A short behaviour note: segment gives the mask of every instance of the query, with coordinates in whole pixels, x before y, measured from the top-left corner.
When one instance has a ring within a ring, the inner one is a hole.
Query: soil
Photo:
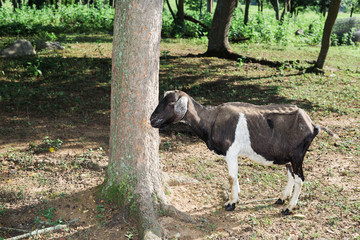
[[[11,134],[1,136],[1,153],[5,157],[1,160],[0,191],[3,210],[0,219],[3,239],[22,233],[8,228],[31,230],[44,228],[59,223],[67,223],[74,221],[65,229],[36,237],[36,239],[138,239],[134,224],[120,209],[105,202],[97,196],[97,191],[103,180],[108,159],[108,138],[109,126],[108,121],[91,122],[87,124],[72,122],[71,126],[65,124],[69,119],[38,119],[2,116],[1,125],[11,127]],[[226,212],[221,205],[226,201],[228,189],[226,163],[222,158],[207,150],[206,146],[195,136],[187,126],[180,124],[171,127],[161,134],[161,161],[168,180],[167,196],[170,203],[178,209],[190,215],[197,223],[189,223],[166,216],[159,218],[164,230],[164,238],[173,239],[258,239],[281,239],[285,238],[298,239],[320,236],[327,239],[359,238],[359,222],[340,217],[335,226],[329,223],[329,218],[340,213],[332,209],[319,209],[316,204],[334,200],[329,196],[316,195],[322,192],[314,189],[315,193],[305,190],[300,199],[300,208],[291,216],[282,216],[280,207],[274,205],[274,200],[265,200],[278,197],[285,184],[285,169],[264,167],[257,165],[246,159],[239,160],[241,190],[239,203],[234,212]],[[318,151],[319,145],[324,140],[320,135],[309,152],[304,171],[308,182],[320,182],[319,186],[341,186],[348,205],[359,200],[359,160],[339,153],[330,153]],[[59,151],[34,154],[29,149],[29,143],[41,145],[39,140],[46,136],[55,136],[64,142]],[[356,119],[330,119],[320,121],[324,125],[337,130],[345,126],[358,127]],[[264,179],[271,182],[253,181],[254,174],[263,174]],[[53,215],[49,219],[45,213],[53,208]],[[267,175],[276,176],[267,180]]]
[[[313,120],[335,131],[341,138],[334,139],[323,133],[318,136],[310,148],[304,164],[305,182],[300,196],[299,207],[291,216],[284,216],[280,211],[287,207],[274,205],[286,184],[286,171],[284,167],[266,167],[256,164],[245,158],[239,158],[240,199],[234,211],[228,212],[224,210],[223,205],[227,200],[229,188],[226,165],[223,158],[209,151],[204,144],[194,135],[189,127],[182,124],[173,125],[161,132],[160,160],[167,184],[166,192],[169,203],[194,219],[196,223],[189,223],[173,217],[165,216],[160,217],[164,239],[360,239],[360,163],[357,154],[341,150],[351,133],[353,141],[359,142],[359,119],[344,116],[336,116],[323,119]],[[66,118],[35,117],[24,114],[15,115],[8,113],[0,116],[1,133],[0,138],[1,169],[0,178],[0,237],[7,238],[23,234],[20,230],[30,231],[49,227],[59,224],[67,224],[68,228],[32,237],[36,239],[138,239],[138,234],[133,220],[121,209],[104,201],[97,193],[104,179],[108,158],[109,126],[109,111],[85,122],[81,116]],[[51,146],[44,144],[46,136],[53,141]],[[57,139],[63,141],[60,145]]]

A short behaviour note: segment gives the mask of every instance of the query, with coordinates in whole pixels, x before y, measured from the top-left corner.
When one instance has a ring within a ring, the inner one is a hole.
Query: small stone
[[[296,214],[292,216],[294,217],[292,218],[299,219],[305,219],[306,216],[301,214]]]
[[[37,43],[36,41],[35,47],[36,45],[36,50],[40,51],[41,50],[45,49],[50,50],[63,50],[66,48],[62,46],[60,42],[50,42],[38,41]]]

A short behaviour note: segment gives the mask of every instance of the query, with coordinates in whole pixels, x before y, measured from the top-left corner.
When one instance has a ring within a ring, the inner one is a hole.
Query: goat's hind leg
[[[294,209],[297,204],[298,200],[301,190],[304,180],[303,170],[302,169],[302,165],[303,159],[300,160],[300,161],[293,163],[292,164],[294,175],[294,191],[288,207],[283,213],[286,215],[290,215],[292,210],[293,209]]]
[[[237,155],[233,155],[229,154],[226,157],[227,166],[228,166],[229,177],[229,181],[231,189],[231,193],[229,199],[225,204],[225,207],[226,211],[233,211],[235,208],[235,203],[239,200],[238,195],[240,190],[239,185],[237,174],[238,174],[238,160]]]
[[[274,203],[277,204],[284,204],[286,199],[290,196],[293,190],[294,185],[295,183],[294,174],[293,172],[290,164],[286,164],[287,171],[288,175],[288,181],[286,186],[283,192],[281,197]]]

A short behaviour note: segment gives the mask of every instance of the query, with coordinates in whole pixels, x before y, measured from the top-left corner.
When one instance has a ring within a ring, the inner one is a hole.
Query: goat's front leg
[[[238,200],[239,199],[238,195],[240,190],[239,185],[237,174],[238,174],[238,160],[237,155],[227,154],[226,156],[226,160],[228,168],[229,176],[229,181],[231,189],[231,193],[228,202],[225,203],[225,207],[226,211],[233,211],[235,208],[235,204]]]

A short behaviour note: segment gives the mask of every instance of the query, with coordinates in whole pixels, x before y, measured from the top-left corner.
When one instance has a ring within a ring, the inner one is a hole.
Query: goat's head
[[[187,95],[183,92],[175,90],[176,91],[169,91],[164,94],[164,98],[160,102],[152,114],[150,119],[152,127],[157,128],[165,128],[167,125],[181,121],[184,117],[187,111],[188,107],[188,101],[189,99]]]

